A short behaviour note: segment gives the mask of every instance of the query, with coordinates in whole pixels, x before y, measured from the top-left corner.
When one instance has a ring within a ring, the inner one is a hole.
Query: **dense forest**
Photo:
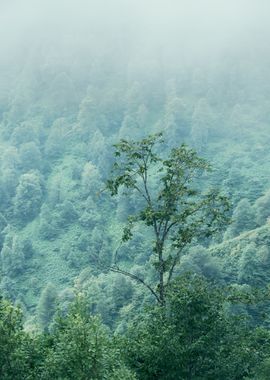
[[[123,379],[265,380],[270,378],[270,133],[270,60],[267,43],[268,29],[263,16],[266,5],[262,0],[258,6],[247,3],[245,23],[241,18],[243,2],[239,0],[222,8],[223,16],[212,6],[213,15],[204,10],[213,3],[208,0],[195,11],[183,0],[167,9],[161,0],[153,11],[153,3],[132,5],[116,0],[110,5],[92,1],[92,10],[81,0],[63,13],[63,2],[42,4],[38,10],[28,1],[25,9],[17,2],[3,3],[0,70],[0,378],[4,380],[66,379]],[[16,24],[17,31],[11,30],[10,20]],[[231,9],[236,17],[230,20]]]

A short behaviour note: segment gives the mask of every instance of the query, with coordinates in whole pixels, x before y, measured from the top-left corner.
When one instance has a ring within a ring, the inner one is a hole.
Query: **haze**
[[[222,58],[229,54],[250,53],[255,49],[265,55],[266,45],[269,35],[269,29],[267,17],[270,9],[269,2],[262,0],[257,1],[247,0],[224,0],[220,1],[210,0],[149,0],[145,1],[125,0],[109,0],[31,1],[2,1],[0,5],[0,28],[1,62],[11,62],[26,57],[26,53],[34,52],[43,59],[53,46],[60,58],[66,59],[89,56],[110,51],[111,56],[117,55],[121,59],[124,55],[128,60],[141,55],[163,61],[163,65],[170,59],[190,62],[198,60],[211,61],[216,57]]]

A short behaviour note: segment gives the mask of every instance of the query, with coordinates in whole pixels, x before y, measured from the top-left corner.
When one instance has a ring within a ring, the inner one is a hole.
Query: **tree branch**
[[[169,271],[169,274],[166,285],[167,287],[170,284],[174,271],[176,265],[179,261],[179,258],[183,250],[187,244],[188,243],[184,244],[183,244],[181,248],[180,248],[176,254],[176,255],[173,260],[173,262]]]
[[[109,268],[111,272],[119,273],[131,278],[132,279],[139,283],[140,283],[146,287],[149,290],[159,303],[161,303],[160,299],[158,295],[153,289],[151,286],[146,283],[145,282],[145,281],[136,275],[127,271],[124,270],[116,266],[114,266]]]

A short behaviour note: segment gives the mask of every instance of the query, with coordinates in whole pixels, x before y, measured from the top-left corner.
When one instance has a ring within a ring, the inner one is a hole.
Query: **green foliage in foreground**
[[[1,352],[0,363],[1,380],[52,380],[101,380],[105,379],[116,380],[154,379],[161,380],[187,379],[202,380],[214,380],[266,379],[270,353],[270,336],[268,330],[251,328],[245,320],[226,313],[226,304],[229,298],[221,289],[214,286],[203,278],[195,275],[185,275],[173,282],[170,289],[166,306],[157,305],[153,306],[136,317],[122,336],[112,336],[108,329],[102,325],[98,317],[92,316],[89,312],[89,307],[84,299],[79,295],[70,306],[67,314],[59,313],[55,319],[50,332],[32,335],[24,331],[19,310],[6,301],[0,300],[0,348]]]
[[[101,324],[99,319],[90,315],[85,303],[78,298],[70,309],[68,315],[64,317],[58,317],[55,322],[55,326],[50,337],[49,347],[43,364],[42,379],[54,379],[63,380],[82,379],[80,380],[95,379],[130,380],[136,379],[124,365],[121,359],[120,352],[114,339],[110,338],[107,330]]]
[[[113,338],[111,338],[107,330],[101,323],[99,319],[90,315],[85,304],[78,298],[65,317],[57,317],[53,331],[49,334],[44,333],[36,336],[31,336],[23,330],[20,311],[6,301],[1,300],[0,307],[0,348],[1,352],[0,361],[0,380],[70,380],[91,380],[107,379],[118,380],[132,380],[136,378],[129,369],[125,366],[121,357],[120,350]]]
[[[254,371],[270,348],[270,339],[269,332],[265,330],[252,330],[243,319],[227,314],[224,308],[226,301],[226,295],[219,289],[212,286],[200,277],[187,275],[174,282],[169,293],[168,303],[167,307],[155,307],[143,316],[139,316],[133,323],[128,332],[127,344],[127,359],[131,367],[135,369],[140,380],[157,379],[170,380],[179,379],[206,380],[228,379],[232,380],[243,379],[254,375]]]
[[[19,310],[11,305],[9,302],[2,300],[0,302],[0,353],[1,351],[0,360],[0,378],[4,380],[13,379],[19,379],[18,374],[24,372],[23,360],[25,356],[25,352],[21,348],[25,346],[24,344],[24,339],[25,337],[22,331],[21,314]]]

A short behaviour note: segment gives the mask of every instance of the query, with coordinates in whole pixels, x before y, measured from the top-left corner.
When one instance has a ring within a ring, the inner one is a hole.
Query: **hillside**
[[[89,29],[90,41],[81,28],[71,41],[66,33],[49,34],[26,46],[24,52],[11,44],[10,51],[1,62],[0,131],[0,231],[1,291],[5,297],[21,305],[30,319],[36,315],[41,296],[48,286],[53,286],[61,300],[86,275],[99,289],[110,288],[110,280],[117,282],[127,281],[127,292],[123,295],[115,313],[108,318],[111,325],[120,309],[130,303],[132,293],[135,305],[142,305],[148,297],[132,283],[118,274],[108,274],[108,268],[112,262],[127,218],[143,205],[134,192],[127,197],[121,192],[114,199],[104,189],[114,160],[113,145],[123,139],[139,140],[150,134],[163,132],[165,143],[160,153],[165,156],[171,149],[185,143],[192,147],[212,165],[213,171],[204,178],[203,189],[217,187],[231,200],[233,224],[211,241],[198,242],[215,254],[227,259],[227,281],[239,281],[236,258],[245,256],[248,248],[261,249],[268,243],[255,240],[269,227],[264,224],[270,215],[270,177],[269,58],[262,42],[251,47],[244,45],[236,49],[231,46],[213,49],[209,63],[209,46],[202,51],[198,48],[197,41],[189,42],[194,45],[193,54],[181,40],[171,44],[173,37],[169,29],[163,61],[156,53],[160,39],[151,35],[144,41],[130,29],[124,37],[121,33],[121,25],[109,23],[107,32],[99,35],[99,26],[82,17],[82,25]],[[150,262],[152,237],[142,226],[138,226],[133,240],[122,246],[119,252],[120,261],[124,268],[141,274],[151,282],[153,278]],[[107,309],[99,299],[96,303],[96,310]],[[186,61],[180,54],[185,45]],[[117,299],[117,291],[112,291],[111,297]],[[121,43],[114,45],[116,35]],[[115,308],[114,301],[107,308]]]

